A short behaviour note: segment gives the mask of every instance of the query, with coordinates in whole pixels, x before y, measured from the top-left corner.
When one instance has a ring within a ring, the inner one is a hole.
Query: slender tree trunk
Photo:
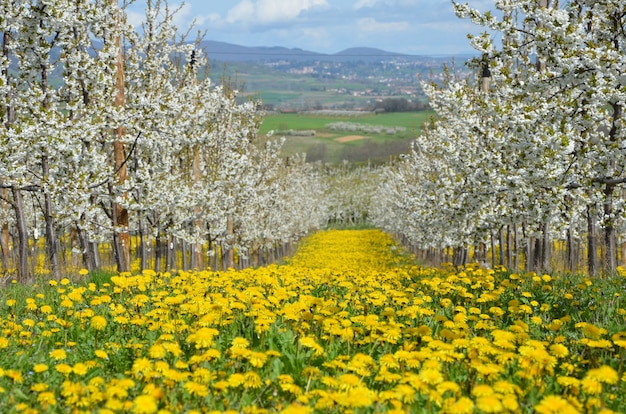
[[[203,250],[202,242],[197,241],[192,248],[192,267],[200,270],[204,267]],[[194,182],[195,184],[199,183],[202,177],[201,170],[201,163],[200,148],[198,144],[194,148],[193,171]],[[204,227],[204,223],[202,219],[202,209],[198,205],[195,209],[196,218],[195,225],[198,232],[200,232]],[[199,234],[198,235],[198,240],[200,239]]]
[[[517,224],[514,224],[514,266],[515,272],[519,272],[519,239],[518,228]]]
[[[604,222],[606,223],[604,229],[604,270],[609,273],[614,272],[617,266],[617,257],[616,234],[614,224],[614,220],[612,216],[613,212],[613,200],[614,186],[606,185],[604,193]]]
[[[183,239],[180,243],[181,243],[182,259],[182,270],[187,271],[189,267],[187,255],[188,255],[188,246],[187,242]],[[193,254],[193,247],[192,249],[192,256]]]
[[[534,246],[533,250],[534,252],[533,256],[532,271],[537,272],[537,273],[541,272],[543,261],[543,243],[542,238],[538,237],[534,239]]]
[[[498,232],[499,252],[499,264],[500,266],[504,266],[505,262],[504,263],[505,257],[505,249],[504,234],[504,230],[501,226]]]
[[[96,270],[96,265],[95,258],[93,254],[93,250],[90,243],[84,233],[77,224],[76,229],[77,235],[81,249],[82,253],[82,257],[83,265],[89,272]]]
[[[138,226],[139,226],[138,232],[139,236],[139,246],[140,266],[142,271],[147,269],[148,267],[147,245],[145,231],[145,220],[142,214],[139,214],[139,222]]]
[[[28,238],[23,201],[21,190],[16,187],[12,187],[13,205],[16,217],[17,239],[17,275],[18,281],[24,282],[31,278],[31,274],[28,265]]]
[[[174,236],[169,236],[168,239],[168,243],[166,253],[166,269],[167,271],[172,270],[176,267],[176,252],[175,248],[176,242]]]
[[[226,253],[226,266],[229,268],[234,268],[234,225],[232,216],[228,216],[227,221],[227,243],[228,247]]]
[[[163,251],[162,243],[162,239],[160,233],[161,232],[158,232],[155,239],[155,259],[154,270],[158,273],[162,271],[161,267],[162,249]]]
[[[591,212],[591,208],[589,205],[587,208],[587,222],[588,226],[587,230],[588,248],[588,272],[590,276],[596,276],[598,271],[598,261],[597,250],[596,229],[595,218]]]
[[[542,254],[541,269],[538,269],[542,272],[551,270],[550,262],[551,258],[551,251],[550,226],[550,218],[548,217],[542,226],[542,232],[543,237],[542,242]]]
[[[506,253],[507,259],[506,263],[507,269],[511,269],[512,267],[513,257],[512,244],[512,237],[511,226],[507,224],[506,233],[506,238],[507,242],[506,243]]]
[[[53,215],[53,209],[51,197],[48,191],[44,189],[44,213],[46,237],[46,254],[50,267],[52,277],[58,280],[61,276],[58,255],[58,241],[55,232],[55,227]],[[42,168],[42,172],[44,180],[47,180],[49,176],[49,166],[48,157],[45,153],[41,158]]]
[[[496,267],[496,252],[495,237],[492,229],[490,236],[491,246],[491,259],[492,269]]]
[[[2,251],[1,262],[3,270],[9,269],[9,264],[10,252],[9,248],[10,244],[10,236],[8,220],[2,223],[2,227],[0,235],[0,247]],[[2,210],[8,214],[9,210],[9,206],[7,202],[3,201],[1,202]],[[2,192],[2,199],[7,201],[8,197],[8,189],[3,187]]]
[[[574,236],[574,231],[573,226],[571,223],[567,231],[566,259],[567,268],[571,273],[575,273],[576,269],[575,250],[576,250]]]

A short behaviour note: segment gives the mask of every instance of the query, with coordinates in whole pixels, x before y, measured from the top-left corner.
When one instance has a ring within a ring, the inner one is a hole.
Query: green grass
[[[269,131],[302,130],[315,130],[316,136],[309,137],[286,136],[282,152],[286,157],[299,153],[307,153],[307,158],[312,161],[321,161],[327,163],[338,163],[346,160],[358,163],[372,162],[376,163],[388,161],[390,157],[394,157],[409,150],[410,144],[420,132],[422,124],[430,118],[433,114],[425,112],[388,113],[376,115],[372,114],[357,117],[317,115],[301,113],[285,113],[268,115],[263,120],[259,133],[263,143],[264,137]],[[345,122],[392,127],[397,126],[405,127],[406,131],[394,134],[341,131],[327,129],[327,125],[336,122]],[[337,139],[349,135],[358,135],[364,139],[339,143]],[[272,139],[282,136],[275,135]]]
[[[297,130],[312,129],[322,132],[326,132],[326,125],[330,123],[342,121],[372,125],[393,126],[402,126],[407,128],[407,133],[419,132],[423,123],[431,117],[432,113],[424,111],[418,112],[388,113],[376,115],[375,114],[357,117],[338,117],[288,113],[267,115],[264,119],[259,132],[264,135],[271,130],[277,130],[292,129]]]

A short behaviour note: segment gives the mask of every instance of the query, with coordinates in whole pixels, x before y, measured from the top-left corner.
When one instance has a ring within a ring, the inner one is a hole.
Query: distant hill
[[[408,61],[441,60],[449,60],[456,56],[426,56],[402,54],[369,47],[356,47],[347,49],[334,54],[327,54],[304,50],[299,48],[288,48],[276,46],[272,47],[252,47],[216,41],[203,41],[201,44],[211,60],[230,62],[243,62],[288,60],[292,62],[319,61],[339,62],[346,61],[354,61],[373,62],[383,60],[400,59]],[[466,58],[472,56],[468,54],[458,56]]]
[[[317,59],[324,56],[323,54],[303,50],[296,48],[291,49],[283,47],[251,47],[215,41],[202,41],[201,46],[207,53],[210,59],[213,60],[232,62],[258,61],[287,59],[293,61],[307,61],[313,59]]]

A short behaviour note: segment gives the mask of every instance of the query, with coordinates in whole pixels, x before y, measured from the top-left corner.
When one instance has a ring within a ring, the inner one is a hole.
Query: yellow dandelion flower
[[[86,364],[79,362],[72,367],[72,372],[76,374],[77,375],[82,376],[86,375],[88,371],[88,367]]]
[[[267,360],[267,356],[265,353],[259,352],[251,352],[248,356],[248,360],[250,364],[254,367],[259,368],[264,366]]]
[[[108,354],[106,351],[98,349],[99,350],[95,350],[94,353],[97,358],[104,359],[108,359]]]
[[[52,313],[52,307],[49,305],[43,305],[38,309],[44,314],[48,314]]]
[[[598,395],[602,393],[603,388],[601,382],[594,378],[590,377],[586,377],[581,380],[581,384],[583,391],[587,394],[594,395]]]
[[[498,396],[494,394],[494,395],[481,396],[476,399],[476,407],[480,410],[486,413],[497,413],[503,411],[502,403]]]
[[[359,377],[353,374],[344,374],[338,377],[339,387],[342,389],[349,389],[360,385],[360,381],[361,382]]]
[[[447,392],[451,392],[456,395],[456,394],[460,393],[461,389],[461,388],[456,382],[448,381],[444,381],[440,383],[439,383],[436,388],[439,393],[443,395]]]
[[[45,383],[39,383],[32,385],[30,388],[31,391],[36,392],[42,392],[47,390],[48,388],[49,390],[49,385]]]
[[[152,361],[146,358],[138,358],[133,362],[132,371],[135,376],[142,375],[144,375],[151,371],[152,371]]]
[[[44,392],[40,393],[37,397],[37,401],[41,404],[44,409],[46,409],[50,406],[55,406],[57,403],[56,397],[54,393],[49,391],[48,392]]]
[[[232,348],[248,348],[250,344],[248,340],[245,338],[241,337],[237,337],[233,339],[232,344]]]
[[[62,363],[56,365],[55,368],[56,371],[65,375],[67,375],[73,372],[73,370],[71,366],[67,364]]]
[[[382,356],[381,356],[379,360],[380,367],[384,367],[388,369],[394,369],[399,368],[399,364],[395,357],[391,354],[386,354]]]
[[[313,408],[309,407],[296,403],[292,403],[280,411],[280,414],[309,414],[313,412]]]
[[[91,325],[94,329],[99,330],[104,330],[107,325],[107,321],[105,317],[98,315],[96,315],[91,318]]]
[[[448,412],[458,414],[470,414],[474,412],[474,406],[475,408],[474,402],[470,399],[466,397],[463,397],[451,403],[447,411]]]
[[[554,395],[550,395],[543,398],[534,408],[536,413],[541,414],[579,414],[579,411],[566,400],[562,397]]]
[[[558,358],[563,358],[569,356],[569,351],[567,347],[562,344],[552,344],[549,348],[551,354],[557,357]]]
[[[585,322],[580,322],[575,324],[575,328],[581,328],[583,333],[587,338],[596,340],[607,333],[607,331],[605,328],[597,327],[595,325]]]
[[[131,410],[135,414],[152,414],[158,412],[158,404],[156,400],[153,396],[149,395],[140,395],[134,399]]]
[[[50,351],[49,356],[53,359],[57,361],[66,359],[67,355],[66,351],[62,349],[56,349],[52,351]]]
[[[155,343],[150,347],[148,352],[150,357],[154,359],[161,359],[165,357],[167,353],[166,349],[163,345],[159,343]]]
[[[557,383],[563,387],[568,388],[578,388],[580,385],[580,381],[578,378],[567,376],[558,376],[557,379]]]
[[[612,384],[616,384],[619,380],[619,376],[617,372],[611,367],[606,365],[604,365],[596,369],[592,369],[588,371],[585,377],[588,378],[593,379],[601,383]]]
[[[256,389],[260,388],[263,384],[263,381],[261,377],[255,372],[250,371],[252,372],[246,372],[244,376],[244,379],[243,384],[245,388],[249,388]]]
[[[41,373],[46,371],[49,369],[48,365],[44,364],[35,364],[33,367],[33,371],[37,373]]]
[[[476,397],[481,397],[490,396],[494,394],[494,389],[490,386],[486,384],[480,384],[478,385],[477,385],[472,389],[471,394]]]
[[[422,369],[418,376],[425,384],[435,385],[443,382],[444,378],[442,374],[439,370],[433,369]]]
[[[243,374],[239,373],[234,373],[229,376],[228,381],[228,385],[231,387],[237,387],[244,384],[245,380],[245,376]]]
[[[191,395],[193,395],[201,397],[205,397],[209,394],[209,390],[207,386],[193,381],[189,381],[184,384],[184,389]]]

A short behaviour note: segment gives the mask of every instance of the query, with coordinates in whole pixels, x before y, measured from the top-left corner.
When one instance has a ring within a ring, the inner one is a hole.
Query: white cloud
[[[252,1],[248,0],[243,0],[231,9],[228,12],[226,19],[229,23],[234,23],[240,21],[249,21],[254,18],[255,10],[255,5]]]
[[[232,23],[241,22],[255,24],[269,24],[273,23],[291,21],[297,18],[301,13],[316,7],[328,7],[328,0],[290,0],[287,2],[283,0],[243,0],[227,12],[227,22]]]
[[[353,10],[358,10],[362,8],[368,8],[376,6],[377,0],[358,0],[353,6]]]
[[[379,22],[373,18],[363,18],[358,20],[358,25],[361,31],[366,32],[394,32],[405,31],[409,29],[410,27],[409,23],[405,21],[389,22]]]

